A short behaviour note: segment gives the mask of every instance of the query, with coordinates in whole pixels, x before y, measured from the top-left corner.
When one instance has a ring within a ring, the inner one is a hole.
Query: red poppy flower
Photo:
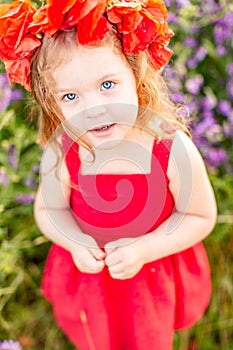
[[[86,4],[87,5],[86,1],[81,1],[81,0],[77,2],[77,0],[64,0],[60,1],[54,0],[49,0],[47,1],[48,7],[48,19],[52,26],[53,25],[57,30],[62,28],[63,22],[64,22],[64,18],[67,14],[70,9],[76,4],[76,6],[79,5],[80,11],[80,13],[83,6],[85,8]],[[89,4],[90,7],[89,10],[91,9],[91,5]]]
[[[2,5],[5,7],[0,10],[1,17],[0,18],[0,56],[3,61],[8,61],[12,60],[21,59],[31,56],[37,47],[41,45],[41,43],[32,33],[28,32],[28,26],[32,20],[34,14],[36,10],[35,9],[28,0],[22,1],[19,0],[14,2],[8,6]]]
[[[123,34],[123,40],[124,52],[127,54],[133,53],[137,54],[145,50],[154,39],[159,31],[161,26],[158,24],[152,21],[146,16],[145,16],[141,22],[134,31],[131,32],[126,34]]]
[[[135,30],[144,20],[149,19],[150,21],[161,25],[165,23],[167,18],[167,10],[165,5],[162,0],[156,0],[132,1],[125,2],[125,1],[118,0],[118,2],[113,2],[113,5],[109,5],[109,7],[107,10],[107,15],[110,22],[116,24],[120,33],[126,34],[131,32]]]
[[[128,33],[134,31],[143,19],[143,17],[141,13],[143,8],[141,3],[131,2],[133,1],[126,2],[122,2],[120,1],[116,3],[112,3],[114,4],[109,6],[106,12],[107,12],[107,16],[110,22],[117,25],[118,29],[120,33]]]
[[[89,13],[84,17],[80,20],[77,26],[77,35],[79,43],[83,45],[92,43],[103,39],[104,35],[108,32],[111,27],[111,26],[107,20],[103,15],[103,14],[105,10],[105,1],[102,1]],[[87,28],[89,28],[88,32]]]
[[[99,0],[65,0],[61,1],[53,0],[48,0],[48,18],[50,23],[57,29],[61,29],[65,27],[65,29],[69,27],[75,26],[81,19],[87,15],[99,4]]]
[[[78,41],[83,45],[87,44],[103,39],[105,33],[109,30],[110,26],[103,14],[105,10],[106,6],[107,0],[85,0],[87,1],[79,0],[67,0],[59,2],[55,0],[48,0],[48,19],[51,25],[58,29],[64,30],[69,29],[75,26],[78,28],[77,33]]]
[[[42,33],[43,33],[46,35],[51,37],[57,30],[54,26],[50,24],[48,18],[47,14],[48,10],[48,6],[47,5],[38,9],[35,14],[34,14],[32,23],[28,26],[28,31],[29,29],[31,33],[35,35]]]
[[[158,70],[162,65],[162,61],[167,63],[173,52],[167,48],[166,48],[173,33],[167,26],[167,8],[162,0],[129,1],[124,1],[118,0],[118,2],[114,2],[107,10],[107,15],[110,22],[116,24],[118,30],[123,36],[123,45],[125,54],[130,54],[134,53],[137,54],[146,49],[150,48],[151,55],[154,65]]]
[[[24,59],[5,62],[5,66],[7,73],[8,71],[8,76],[10,83],[15,82],[20,84],[25,87],[26,90],[31,91],[30,82],[30,77],[29,79],[30,73],[30,58],[24,58]]]
[[[167,47],[167,46],[171,37],[174,35],[173,31],[172,31],[168,29],[166,33],[163,35],[158,35],[158,36],[155,41],[150,44],[148,48],[148,51],[151,57],[151,62],[154,68],[158,70],[162,67],[168,63],[173,53],[174,52]]]
[[[150,0],[146,1],[146,8],[143,12],[150,18],[154,21],[158,23],[163,24],[167,21],[167,9],[163,1],[164,0]]]

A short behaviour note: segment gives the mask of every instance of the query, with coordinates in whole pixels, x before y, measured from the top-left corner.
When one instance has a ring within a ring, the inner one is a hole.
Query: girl
[[[174,330],[190,327],[202,316],[209,302],[211,288],[209,267],[205,251],[201,242],[213,229],[216,217],[215,200],[202,159],[188,135],[187,129],[171,101],[160,71],[171,55],[166,46],[172,34],[166,23],[166,10],[162,1],[108,1],[89,1],[57,2],[53,1],[36,12],[31,7],[26,16],[22,17],[21,1],[14,9],[14,15],[19,12],[18,21],[23,18],[27,28],[14,46],[16,57],[1,45],[1,57],[5,60],[10,78],[31,89],[41,109],[40,124],[41,143],[47,142],[41,164],[41,180],[35,204],[35,217],[41,231],[53,242],[44,272],[42,290],[46,298],[52,303],[55,316],[59,325],[78,349],[135,350],[153,349],[162,350],[172,349]],[[23,54],[18,58],[19,47],[18,42],[29,38],[30,50],[22,45]],[[2,18],[11,18],[12,8],[7,10]],[[30,66],[30,81],[28,75],[28,62]],[[28,22],[30,10],[33,14]]]

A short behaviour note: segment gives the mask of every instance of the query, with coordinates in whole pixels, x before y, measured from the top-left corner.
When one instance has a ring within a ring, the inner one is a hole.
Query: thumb
[[[106,254],[104,251],[99,248],[91,248],[90,250],[93,256],[96,260],[103,260],[105,258]]]

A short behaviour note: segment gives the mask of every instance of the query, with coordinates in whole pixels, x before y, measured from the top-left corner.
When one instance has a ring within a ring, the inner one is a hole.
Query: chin
[[[123,139],[116,138],[116,139],[107,140],[105,141],[99,142],[93,145],[94,148],[99,149],[106,150],[110,149],[109,150],[114,148],[118,146],[123,140]]]

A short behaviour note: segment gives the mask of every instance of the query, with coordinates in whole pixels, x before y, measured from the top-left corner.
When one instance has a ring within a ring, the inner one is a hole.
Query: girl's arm
[[[114,278],[124,279],[134,276],[141,268],[144,264],[170,255],[184,250],[203,240],[212,230],[216,221],[216,204],[214,194],[202,159],[197,149],[188,136],[181,132],[178,132],[173,142],[170,157],[167,174],[170,181],[169,186],[174,198],[175,204],[175,209],[171,216],[152,232],[142,236],[137,240],[131,244],[114,249],[109,249],[106,263],[109,267],[110,272]],[[118,242],[114,242],[106,246],[109,248],[116,246]]]
[[[177,136],[174,139],[167,173],[170,181],[169,187],[175,202],[175,209],[172,215],[164,222],[150,235],[144,237],[146,248],[146,262],[153,261],[154,254],[160,258],[176,253],[188,248],[201,241],[211,233],[215,225],[217,213],[215,197],[208,177],[204,163],[197,148],[187,135],[181,132],[177,132]]]
[[[36,197],[34,209],[35,220],[42,233],[52,241],[70,252],[77,267],[83,272],[95,273],[101,271],[104,266],[103,258],[105,257],[105,253],[98,247],[94,239],[90,236],[85,234],[81,231],[69,205],[71,189],[69,185],[69,174],[64,161],[57,172],[53,166],[56,164],[57,155],[52,148],[48,146],[43,155],[41,163],[41,172],[40,185]]]

